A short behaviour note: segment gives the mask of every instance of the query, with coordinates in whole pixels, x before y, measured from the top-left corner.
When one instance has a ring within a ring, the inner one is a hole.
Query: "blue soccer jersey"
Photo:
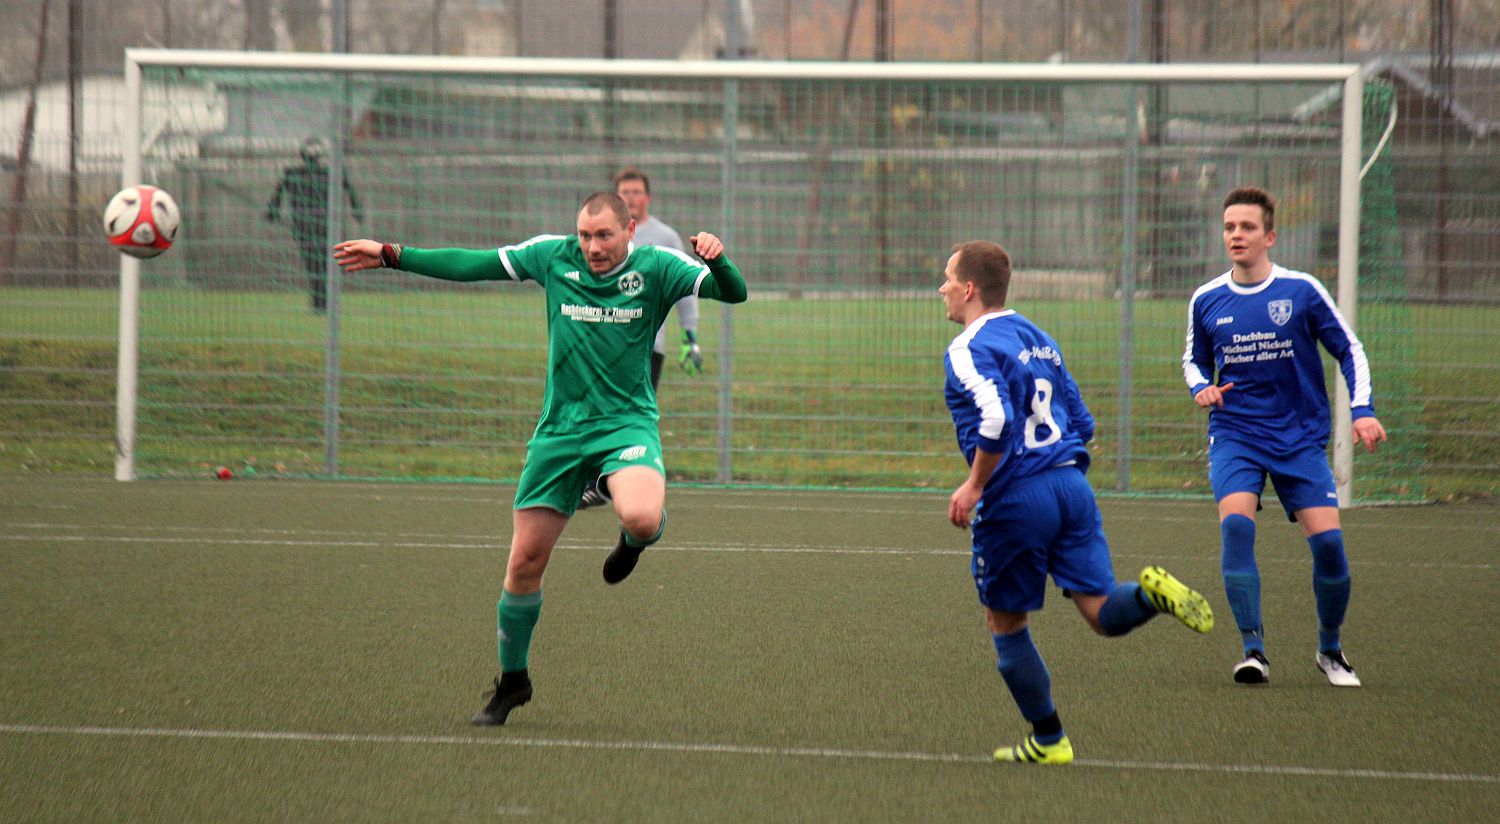
[[[1085,470],[1090,457],[1085,445],[1093,436],[1094,422],[1064,364],[1060,348],[1046,332],[1012,309],[986,314],[970,323],[950,344],[945,355],[946,378],[945,395],[955,427],[958,445],[966,460],[972,465],[977,447],[1003,457],[984,489],[987,500],[1015,481],[1061,465],[1074,464]]]
[[[1209,437],[1247,440],[1282,451],[1326,445],[1330,431],[1329,402],[1318,343],[1337,360],[1349,390],[1353,419],[1375,415],[1369,367],[1362,344],[1342,317],[1323,285],[1310,275],[1275,266],[1267,280],[1249,287],[1236,284],[1228,272],[1196,289],[1190,301],[1188,330],[1182,363],[1185,382],[1194,395],[1211,384],[1235,384],[1224,396],[1222,408],[1211,409]]]

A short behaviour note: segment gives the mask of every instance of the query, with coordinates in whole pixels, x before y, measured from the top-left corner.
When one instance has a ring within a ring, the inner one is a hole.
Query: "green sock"
[[[658,529],[653,536],[644,541],[640,541],[622,528],[621,532],[627,545],[639,549],[643,549],[652,545],[660,540],[664,533],[666,522],[666,510],[663,508],[660,525]]]
[[[517,595],[503,590],[497,605],[497,644],[499,660],[502,672],[526,670],[533,631],[538,620],[542,604],[542,591],[524,595]]]

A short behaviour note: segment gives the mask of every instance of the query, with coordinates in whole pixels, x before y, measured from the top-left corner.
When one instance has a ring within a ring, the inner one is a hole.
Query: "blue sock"
[[[1157,608],[1143,597],[1140,585],[1135,583],[1125,583],[1118,585],[1113,589],[1100,609],[1099,622],[1106,635],[1113,637],[1125,634],[1156,616],[1158,612]]]
[[[1055,713],[1050,691],[1050,674],[1031,638],[1028,627],[1013,633],[991,635],[997,653],[998,669],[1023,716],[1029,723],[1041,720]],[[1038,739],[1041,744],[1055,743],[1064,736],[1060,729],[1055,738],[1043,741],[1040,735]]]
[[[1307,539],[1313,555],[1313,586],[1320,626],[1319,635],[1320,651],[1332,651],[1341,649],[1340,630],[1346,613],[1351,591],[1351,581],[1341,529],[1333,529],[1313,535]]]
[[[1221,521],[1222,548],[1221,565],[1227,598],[1241,634],[1245,653],[1255,650],[1264,652],[1263,631],[1260,608],[1260,579],[1254,553],[1256,524],[1252,518],[1232,513]]]

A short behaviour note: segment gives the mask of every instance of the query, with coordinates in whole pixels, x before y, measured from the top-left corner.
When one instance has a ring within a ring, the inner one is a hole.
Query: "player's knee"
[[[1326,580],[1341,580],[1349,577],[1349,568],[1341,530],[1335,529],[1314,534],[1307,539],[1312,552],[1315,577]]]
[[[985,613],[987,627],[993,635],[1009,635],[1024,629],[1028,626],[1028,614],[1024,612],[1007,612],[986,608]]]
[[[513,544],[507,563],[507,580],[513,578],[526,582],[534,582],[539,581],[545,569],[548,553],[529,548],[519,544]]]
[[[623,512],[619,513],[623,529],[635,539],[642,542],[649,541],[657,537],[663,525],[661,511],[653,509],[645,509]]]
[[[1221,519],[1221,530],[1226,538],[1234,540],[1254,540],[1256,529],[1255,521],[1251,518],[1241,514],[1230,514]]]

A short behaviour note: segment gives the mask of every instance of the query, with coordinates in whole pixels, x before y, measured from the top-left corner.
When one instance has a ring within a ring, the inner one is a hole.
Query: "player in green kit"
[[[548,376],[540,419],[529,445],[514,503],[514,530],[503,588],[497,606],[497,631],[501,676],[487,705],[471,720],[476,725],[503,725],[510,711],[532,699],[533,690],[528,671],[529,646],[542,604],[542,576],[557,542],[591,480],[610,499],[621,522],[619,542],[604,562],[603,577],[611,585],[626,579],[643,551],[661,538],[665,527],[665,471],[657,425],[659,416],[649,368],[654,337],[674,304],[688,294],[737,304],[747,299],[746,284],[716,235],[701,232],[689,239],[701,262],[682,251],[633,245],[634,223],[623,199],[604,191],[586,198],[577,216],[576,236],[543,235],[498,250],[421,249],[368,240],[337,243],[334,257],[347,272],[386,267],[453,281],[505,280],[538,282],[545,290],[549,341]]]

